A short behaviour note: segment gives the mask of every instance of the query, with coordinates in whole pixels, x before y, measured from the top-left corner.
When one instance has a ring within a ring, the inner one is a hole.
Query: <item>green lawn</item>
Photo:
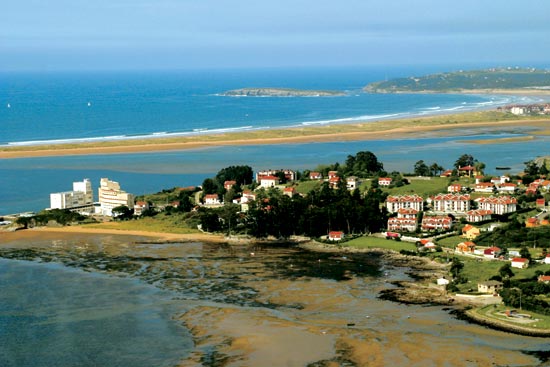
[[[428,196],[447,192],[447,188],[449,184],[449,179],[440,177],[432,177],[426,180],[422,179],[416,179],[413,177],[408,177],[410,184],[399,187],[395,187],[390,189],[383,189],[391,195],[405,195],[416,194],[426,199]]]
[[[323,181],[312,180],[310,181],[303,181],[297,182],[297,186],[295,186],[295,188],[298,193],[306,195],[307,194],[311,191],[321,186],[321,185]]]
[[[532,319],[538,320],[536,322],[525,324],[521,324],[515,323],[510,321],[510,318],[496,314],[500,312],[504,312],[511,308],[503,305],[487,305],[489,306],[482,307],[475,310],[475,314],[476,313],[482,316],[490,318],[494,318],[500,321],[507,323],[511,325],[516,325],[528,327],[538,329],[550,329],[550,316],[540,314],[529,311],[522,310],[517,312],[531,315]]]
[[[199,233],[198,229],[189,228],[185,223],[181,215],[175,215],[166,216],[163,214],[159,214],[153,218],[149,217],[126,221],[117,221],[86,225],[87,227],[92,228],[117,229],[124,230],[138,230],[152,232],[177,233],[178,234]]]
[[[377,248],[388,249],[396,251],[405,250],[413,251],[416,250],[415,244],[407,242],[390,240],[386,240],[385,238],[372,237],[360,237],[344,243],[343,244],[344,247],[365,248]]]

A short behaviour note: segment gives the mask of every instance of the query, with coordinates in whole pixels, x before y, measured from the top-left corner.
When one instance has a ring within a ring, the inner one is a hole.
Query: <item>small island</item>
[[[220,94],[224,96],[239,97],[319,97],[342,96],[346,94],[342,91],[320,90],[306,90],[287,88],[243,88],[241,89],[230,90]]]
[[[472,93],[497,92],[519,93],[523,92],[540,94],[550,93],[550,71],[531,68],[491,68],[491,69],[467,71],[460,70],[453,72],[441,73],[417,77],[414,76],[370,83],[364,88],[364,92],[375,93],[444,93],[455,92]]]

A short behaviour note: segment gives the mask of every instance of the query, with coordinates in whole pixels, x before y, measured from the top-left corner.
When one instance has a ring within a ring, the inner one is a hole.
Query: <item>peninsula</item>
[[[418,77],[414,76],[370,83],[364,88],[364,92],[375,93],[448,93],[454,92],[467,93],[502,93],[525,94],[550,94],[550,71],[531,68],[492,68],[482,70],[446,72]]]
[[[240,97],[319,97],[342,96],[346,94],[342,91],[322,90],[306,90],[287,88],[243,88],[241,89],[230,90],[222,93],[223,96]]]

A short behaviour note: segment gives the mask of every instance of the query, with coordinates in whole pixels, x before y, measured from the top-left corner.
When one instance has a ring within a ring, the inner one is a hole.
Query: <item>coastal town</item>
[[[382,165],[371,152],[361,152],[349,157],[344,165],[320,166],[316,170],[266,169],[255,172],[248,166],[232,166],[221,170],[215,178],[205,180],[201,186],[168,189],[153,195],[136,196],[123,190],[121,184],[106,178],[100,178],[95,202],[92,182],[88,178],[73,183],[73,190],[50,193],[50,206],[45,212],[68,211],[102,222],[135,221],[138,229],[140,218],[154,218],[183,212],[201,232],[223,233],[228,241],[249,238],[294,241],[298,238],[319,243],[344,251],[355,241],[374,239],[388,241],[387,247],[408,256],[419,256],[445,262],[452,260],[449,273],[436,272],[425,280],[441,289],[431,302],[459,302],[478,305],[505,304],[508,311],[504,318],[517,318],[517,312],[511,307],[518,307],[518,297],[512,288],[521,289],[513,277],[530,274],[523,282],[531,279],[545,285],[550,283],[550,257],[548,240],[550,185],[546,160],[527,162],[525,171],[519,174],[484,175],[484,164],[467,154],[458,158],[454,168],[446,169],[436,164],[428,166],[422,161],[417,162],[412,173],[385,172]],[[3,218],[5,225],[14,220],[16,226],[51,225],[52,221],[42,223],[30,213],[17,218]],[[475,277],[475,284],[460,272],[465,265],[471,270],[477,268],[486,278]],[[509,226],[523,227],[527,237],[517,243]],[[543,302],[536,294],[525,293],[521,308],[529,309],[534,299]],[[302,217],[315,217],[316,225],[308,228]],[[331,209],[341,208],[351,213],[330,213]],[[546,295],[545,286],[536,293]],[[493,274],[485,272],[488,265]],[[294,218],[289,223],[283,219]]]

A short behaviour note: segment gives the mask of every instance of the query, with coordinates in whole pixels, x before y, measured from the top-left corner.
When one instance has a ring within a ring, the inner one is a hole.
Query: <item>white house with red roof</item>
[[[479,222],[492,219],[491,218],[492,212],[491,210],[486,210],[479,209],[475,210],[471,210],[467,212],[466,213],[466,218],[468,222]]]
[[[336,171],[329,171],[328,174],[328,179],[330,180],[332,178],[339,177],[338,174],[338,172]]]
[[[338,231],[330,231],[328,235],[328,240],[331,241],[340,241],[344,239],[345,237],[345,236],[344,232]]]
[[[506,196],[491,197],[484,197],[476,199],[479,209],[484,210],[490,210],[494,214],[501,215],[514,212],[517,210],[517,199],[513,197]]]
[[[263,176],[274,176],[281,172],[285,175],[286,180],[290,181],[294,181],[296,178],[296,172],[292,170],[288,169],[266,169],[268,170],[263,170],[256,172],[256,181],[260,183],[260,178]]]
[[[451,217],[447,216],[423,216],[421,228],[424,231],[446,230],[450,230],[452,226],[453,222]]]
[[[501,249],[495,246],[494,246],[483,250],[483,253],[484,257],[491,259],[494,259],[497,253],[498,253],[502,250]]]
[[[487,193],[491,193],[494,191],[495,187],[495,185],[491,182],[482,182],[475,184],[474,189],[475,192]]]
[[[440,174],[440,177],[448,177],[452,176],[452,170],[446,170]]]
[[[393,213],[397,212],[401,209],[413,209],[417,211],[422,211],[424,206],[424,202],[423,198],[415,194],[413,195],[404,195],[388,196],[386,200],[386,207],[389,213]]]
[[[289,196],[291,199],[297,193],[295,188],[293,187],[285,187],[283,190],[283,195]]]
[[[346,183],[347,189],[352,191],[356,189],[357,189],[360,184],[360,180],[356,177],[354,176],[350,176],[346,178]]]
[[[232,180],[228,180],[224,182],[224,186],[225,190],[227,190],[229,191],[232,187],[236,185],[236,181]]]
[[[529,260],[525,258],[521,258],[517,257],[511,260],[511,266],[515,268],[519,268],[522,269],[527,268],[529,264]]]
[[[410,208],[400,208],[397,213],[398,213],[397,217],[392,217],[388,219],[387,226],[388,230],[393,231],[405,231],[412,232],[416,231],[417,227],[417,219],[418,211],[414,209]]]
[[[475,172],[475,168],[472,166],[466,166],[458,168],[458,171],[460,175],[465,175],[470,176]]]
[[[432,202],[433,210],[437,212],[450,213],[464,213],[470,209],[470,194],[440,194],[432,197]]]
[[[462,191],[462,185],[460,184],[452,184],[448,186],[447,191],[449,193],[458,193]]]
[[[545,264],[550,264],[550,254],[547,254],[543,261]]]
[[[382,177],[378,179],[378,182],[379,186],[387,186],[391,185],[392,181],[392,178],[386,177]]]
[[[497,191],[500,193],[514,193],[518,188],[516,184],[512,183],[502,183],[497,187]]]
[[[204,201],[206,206],[218,206],[222,204],[219,198],[218,194],[208,194],[204,196]]]
[[[323,177],[321,173],[320,172],[316,172],[312,171],[311,173],[310,171],[309,178],[311,180],[322,180]]]
[[[265,175],[267,176],[259,176],[259,183],[261,187],[265,188],[269,188],[274,187],[279,184],[280,180],[279,177],[270,175]]]
[[[134,214],[138,216],[142,215],[142,213],[150,208],[149,204],[145,201],[137,201],[134,205]]]

